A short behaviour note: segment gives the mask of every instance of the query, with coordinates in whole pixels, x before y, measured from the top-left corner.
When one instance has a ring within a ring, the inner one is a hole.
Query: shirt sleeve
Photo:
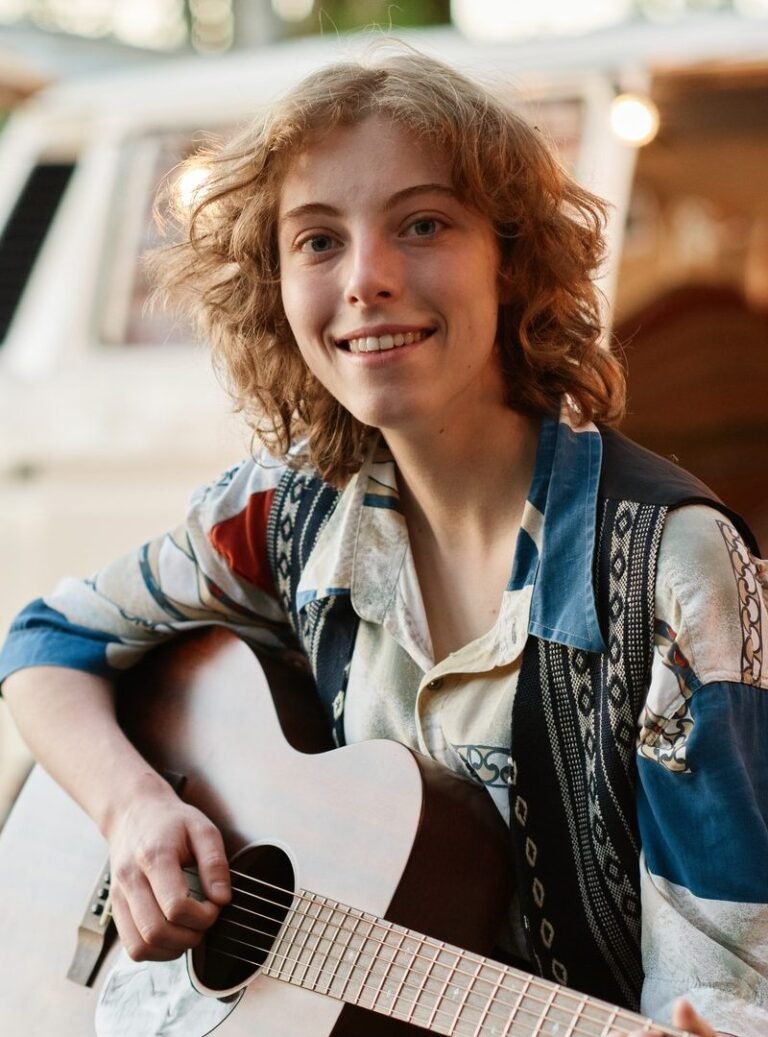
[[[265,468],[248,459],[193,496],[184,524],[109,564],[88,579],[63,579],[50,596],[33,601],[15,618],[0,656],[0,682],[14,671],[33,665],[58,665],[111,677],[136,663],[147,650],[183,630],[211,624],[224,625],[255,646],[275,652],[294,643],[289,622],[277,598],[268,559],[267,532],[274,491],[285,468]]]
[[[739,1037],[760,1037],[768,1032],[768,658],[763,663],[763,647],[768,631],[765,563],[753,559],[733,526],[718,511],[696,506],[669,515],[662,540],[657,580],[655,652],[649,694],[641,721],[638,768],[638,818],[641,840],[642,950],[645,975],[642,1010],[659,1021],[669,1022],[674,1001],[684,995],[715,1029]]]

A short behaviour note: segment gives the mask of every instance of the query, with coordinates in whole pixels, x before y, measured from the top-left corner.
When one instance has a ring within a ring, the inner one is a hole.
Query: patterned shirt
[[[768,1033],[768,678],[761,647],[768,632],[767,574],[719,511],[691,505],[667,516],[657,572],[655,653],[647,702],[638,723],[638,816],[642,846],[643,1012],[668,1021],[674,999],[685,994],[715,1027],[742,1037]],[[379,446],[348,485],[310,556],[299,583],[298,603],[347,594],[360,621],[345,699],[336,703],[349,742],[378,737],[394,738],[485,785],[503,816],[508,820],[509,722],[524,647],[529,634],[589,651],[604,651],[592,581],[601,438],[594,425],[574,426],[566,409],[559,420],[543,420],[534,474],[506,587],[496,621],[485,634],[436,663],[398,491],[394,461]],[[194,496],[184,525],[104,568],[90,580],[64,580],[51,596],[28,607],[15,622],[0,659],[0,679],[23,665],[64,665],[108,675],[132,665],[151,646],[188,626],[222,622],[254,645],[279,650],[291,642],[289,623],[279,604],[267,557],[267,524],[272,498],[284,468],[248,460]],[[525,954],[522,932],[513,908],[512,950]]]

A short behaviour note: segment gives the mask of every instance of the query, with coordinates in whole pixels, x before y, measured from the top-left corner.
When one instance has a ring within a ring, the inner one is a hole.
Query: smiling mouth
[[[337,346],[352,353],[368,353],[386,351],[418,343],[429,337],[434,333],[434,329],[430,328],[422,331],[386,334],[378,336],[368,336],[337,341]]]

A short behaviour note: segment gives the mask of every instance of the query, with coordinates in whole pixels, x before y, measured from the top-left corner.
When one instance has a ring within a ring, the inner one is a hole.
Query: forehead
[[[280,190],[280,212],[313,202],[334,202],[345,197],[349,200],[393,195],[403,189],[421,184],[437,184],[452,188],[451,166],[446,153],[393,121],[379,116],[373,116],[351,126],[336,127],[316,138],[289,163]]]

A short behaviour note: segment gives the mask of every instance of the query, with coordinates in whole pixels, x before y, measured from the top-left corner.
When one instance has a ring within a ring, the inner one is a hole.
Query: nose
[[[348,266],[345,291],[347,302],[359,305],[370,305],[384,300],[396,298],[401,292],[403,275],[402,259],[395,245],[384,236],[376,234],[366,234],[353,243],[348,250]]]

